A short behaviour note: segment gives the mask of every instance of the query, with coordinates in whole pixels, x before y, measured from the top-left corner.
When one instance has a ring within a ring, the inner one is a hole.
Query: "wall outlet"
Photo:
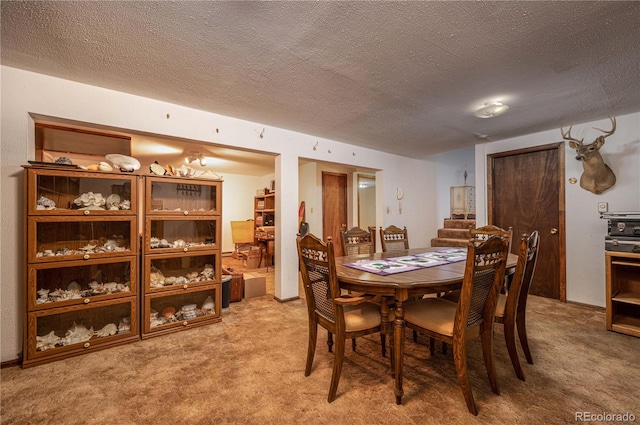
[[[598,205],[598,211],[599,213],[603,213],[608,212],[608,203],[606,202],[598,202],[597,207]]]

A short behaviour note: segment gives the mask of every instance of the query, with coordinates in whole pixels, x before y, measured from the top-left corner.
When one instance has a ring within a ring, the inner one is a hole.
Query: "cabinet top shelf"
[[[622,257],[627,258],[640,259],[640,253],[625,252],[617,251],[605,251],[605,256],[608,257]]]

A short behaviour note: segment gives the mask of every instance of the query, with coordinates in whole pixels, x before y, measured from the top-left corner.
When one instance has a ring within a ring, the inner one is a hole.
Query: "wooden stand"
[[[606,325],[608,330],[640,337],[640,254],[614,251],[605,251],[606,271]]]

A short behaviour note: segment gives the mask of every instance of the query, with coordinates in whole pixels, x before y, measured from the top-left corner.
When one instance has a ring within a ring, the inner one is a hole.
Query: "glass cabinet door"
[[[46,215],[114,215],[135,214],[137,211],[136,176],[102,172],[91,172],[75,170],[64,171],[29,168],[27,182],[29,186],[27,205],[29,215],[39,214]]]
[[[115,259],[80,260],[65,262],[61,264],[41,263],[30,265],[28,271],[28,307],[30,311],[71,305],[86,304],[109,298],[135,296],[137,291],[137,257],[128,257]]]
[[[217,244],[221,230],[221,223],[219,217],[204,216],[184,218],[168,216],[147,216],[145,231],[145,253],[151,253],[174,252],[188,252],[194,250],[205,250],[218,249]]]
[[[124,339],[138,339],[136,299],[127,299],[98,302],[85,308],[57,308],[28,313],[28,326],[35,331],[28,343],[28,359],[33,360],[46,356],[63,355],[120,342]]]
[[[189,289],[195,286],[209,285],[213,283],[218,283],[221,269],[221,260],[218,250],[207,253],[202,252],[194,253],[149,255],[144,258],[143,280],[146,292],[152,292],[181,289]]]
[[[221,301],[220,284],[194,290],[150,295],[145,297],[145,306],[142,317],[144,333],[158,332],[193,326],[208,324],[212,321],[220,321]]]
[[[168,214],[187,215],[192,213],[220,215],[221,202],[221,181],[209,181],[202,179],[183,179],[156,177],[146,177],[146,214]]]
[[[137,241],[135,225],[135,218],[125,217],[84,217],[76,220],[70,217],[36,217],[29,217],[29,231],[28,258],[29,262],[53,261],[96,258],[108,256],[122,256],[136,253],[137,247]]]

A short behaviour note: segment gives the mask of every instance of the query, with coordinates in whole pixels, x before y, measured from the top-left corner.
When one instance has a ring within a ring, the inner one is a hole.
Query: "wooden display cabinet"
[[[275,192],[263,195],[255,196],[254,201],[254,223],[256,228],[266,226],[274,226],[275,222]]]
[[[39,364],[139,339],[138,314],[138,212],[136,200],[137,176],[130,174],[85,171],[74,167],[50,166],[25,166],[25,241],[24,291],[25,307],[24,320],[23,367]]]
[[[200,179],[188,179],[168,177],[146,177],[144,245],[142,256],[143,269],[142,280],[143,305],[142,310],[142,339],[198,326],[221,321],[221,210],[222,182]]]
[[[608,330],[640,337],[640,253],[605,251],[606,271],[606,325]]]
[[[265,256],[265,262],[267,266],[273,264],[273,254],[275,250],[274,242],[275,236],[275,193],[273,192],[267,194],[255,196],[254,201],[254,244],[261,246]]]
[[[466,219],[471,218],[475,218],[476,211],[475,204],[475,186],[454,186],[450,188],[450,216],[452,219],[457,218],[462,218]]]

